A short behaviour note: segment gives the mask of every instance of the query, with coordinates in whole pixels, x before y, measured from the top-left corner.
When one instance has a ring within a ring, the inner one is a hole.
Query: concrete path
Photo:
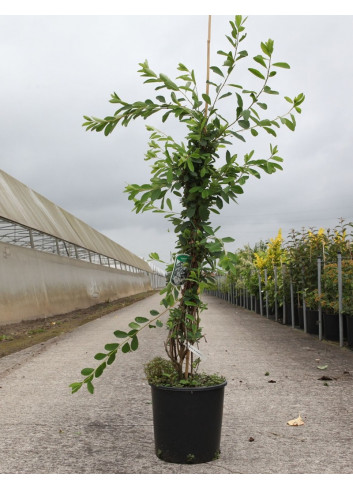
[[[220,460],[198,465],[179,465],[163,463],[154,454],[150,389],[143,376],[143,364],[156,354],[163,354],[164,329],[145,330],[141,335],[139,348],[136,353],[121,354],[95,383],[96,391],[92,396],[84,389],[73,395],[67,385],[80,379],[81,368],[95,365],[94,354],[102,350],[105,344],[114,341],[113,330],[121,329],[137,315],[145,315],[151,308],[158,308],[160,297],[156,295],[81,327],[75,331],[10,356],[0,359],[0,473],[5,474],[109,474],[234,474],[353,473],[353,352],[310,336],[231,305],[214,297],[208,297],[209,310],[203,313],[203,323],[208,342],[199,344],[203,355],[203,371],[223,373],[228,379],[225,396],[221,452]],[[297,427],[288,426],[287,422],[300,414],[305,424]],[[325,382],[319,379],[323,374],[334,380]],[[325,371],[317,369],[323,365],[329,365]]]

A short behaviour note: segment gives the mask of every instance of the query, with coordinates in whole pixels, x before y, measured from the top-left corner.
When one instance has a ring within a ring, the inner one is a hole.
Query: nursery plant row
[[[220,274],[216,277],[215,286],[208,292],[238,306],[247,308],[261,315],[295,328],[301,328],[307,333],[317,335],[321,339],[339,342],[340,346],[353,347],[353,232],[353,224],[340,219],[338,225],[332,229],[303,229],[299,231],[292,230],[287,239],[283,239],[281,229],[274,239],[256,244],[253,248],[248,245],[234,253],[233,263],[228,274]]]

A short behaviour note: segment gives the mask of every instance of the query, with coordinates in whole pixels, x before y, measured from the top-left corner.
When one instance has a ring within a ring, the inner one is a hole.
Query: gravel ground
[[[210,373],[217,372],[226,376],[228,383],[225,393],[221,454],[219,459],[205,464],[193,465],[168,464],[159,460],[154,453],[150,388],[143,376],[143,365],[152,357],[163,353],[164,329],[145,330],[141,333],[139,349],[135,353],[121,354],[95,383],[95,395],[90,395],[85,388],[72,395],[68,385],[80,379],[81,368],[95,366],[94,355],[114,340],[113,331],[122,328],[136,316],[145,314],[152,308],[158,308],[160,297],[156,295],[84,325],[71,332],[0,359],[0,407],[1,417],[0,446],[0,474],[353,474],[353,351],[323,341],[229,304],[215,297],[206,297],[210,308],[203,313],[203,324],[207,342],[202,342],[199,347],[203,354],[202,369]],[[304,422],[303,426],[290,426],[286,423],[300,415]],[[333,380],[319,380],[323,375]],[[326,370],[317,369],[326,364]]]

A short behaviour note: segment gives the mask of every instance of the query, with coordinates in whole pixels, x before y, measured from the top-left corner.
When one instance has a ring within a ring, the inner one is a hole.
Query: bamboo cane
[[[211,15],[209,15],[208,18],[208,30],[207,49],[207,64],[206,83],[206,94],[209,95],[209,82],[208,84],[210,73],[210,51],[211,31]],[[206,101],[205,110],[205,117],[207,118],[208,107],[208,103]]]

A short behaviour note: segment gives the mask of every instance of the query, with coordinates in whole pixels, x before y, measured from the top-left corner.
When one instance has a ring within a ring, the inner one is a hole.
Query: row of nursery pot
[[[278,322],[303,329],[305,333],[315,334],[324,339],[339,342],[341,347],[346,343],[353,348],[353,274],[352,241],[346,230],[353,226],[340,219],[340,224],[333,231],[321,229],[317,231],[312,229],[299,233],[292,231],[289,239],[285,244],[280,231],[275,239],[271,239],[268,243],[259,243],[252,249],[248,246],[236,253],[237,261],[232,271],[226,275],[218,275],[215,286],[209,293],[225,299],[231,303],[251,310]]]

